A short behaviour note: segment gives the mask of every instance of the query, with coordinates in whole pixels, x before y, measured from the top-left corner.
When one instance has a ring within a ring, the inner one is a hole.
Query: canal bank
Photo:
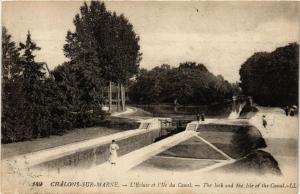
[[[106,121],[99,126],[84,128],[73,129],[68,131],[67,133],[61,136],[55,136],[53,135],[48,138],[39,138],[26,141],[10,143],[1,145],[1,159],[3,159],[11,157],[39,151],[65,145],[67,144],[80,142],[95,138],[101,137],[128,130],[137,128],[139,126],[137,120],[138,119],[128,119],[126,115],[131,115],[136,114],[138,110],[134,108],[130,107],[123,112],[118,112],[112,113],[112,116]]]
[[[286,116],[284,110],[280,108],[272,107],[263,107],[257,106],[258,112],[253,116],[249,120],[249,124],[250,123],[258,129],[259,129],[262,135],[266,142],[267,146],[263,150],[273,155],[273,156],[277,161],[282,172],[283,176],[288,176],[297,177],[298,157],[298,138],[299,134],[298,131],[299,127],[298,122],[298,115],[292,116]],[[267,122],[267,127],[263,127],[262,121],[264,115]]]
[[[126,181],[128,178],[136,180],[158,179],[166,177],[178,178],[179,182],[186,181],[186,177],[197,177],[200,179],[204,176],[209,179],[215,180],[215,175],[221,175],[224,177],[230,177],[234,176],[244,180],[244,176],[246,172],[248,177],[260,177],[248,171],[239,175],[240,168],[238,171],[221,172],[219,168],[225,168],[229,166],[235,166],[241,157],[245,156],[250,151],[262,150],[269,153],[270,159],[273,154],[283,170],[285,176],[287,172],[283,165],[288,164],[279,158],[277,144],[274,140],[274,135],[279,133],[270,134],[267,136],[259,124],[260,115],[267,112],[259,112],[250,119],[206,119],[202,122],[195,121],[190,124],[196,127],[187,126],[187,130],[161,140],[157,142],[151,137],[159,135],[160,130],[149,130],[148,124],[141,124],[139,129],[119,133],[119,135],[127,134],[128,136],[117,137],[118,133],[98,139],[76,145],[69,145],[69,150],[64,146],[61,150],[61,154],[73,157],[73,159],[61,157],[61,161],[67,163],[70,161],[76,164],[77,152],[81,152],[87,157],[80,160],[88,162],[87,168],[59,168],[60,170],[49,171],[45,170],[31,171],[26,172],[24,176],[28,176],[28,173],[33,173],[40,180],[53,181],[53,177],[62,177],[66,180],[72,180],[76,177],[84,177],[84,180],[106,180],[112,177],[114,181],[126,175]],[[121,148],[128,150],[125,152],[121,150],[118,165],[114,166],[104,161],[108,159],[108,146],[112,139],[116,139]],[[32,158],[33,163],[41,159],[47,159],[47,154],[45,151],[46,157],[37,156]],[[126,115],[119,115],[119,118],[131,117],[137,112]],[[265,141],[262,137],[266,138],[267,147],[259,143]],[[83,147],[97,148],[95,149],[87,149],[86,156]],[[153,127],[161,127],[160,122],[157,122]],[[267,173],[262,176],[273,176],[278,178],[281,176],[275,176]],[[291,133],[285,137],[290,142]],[[287,165],[295,171],[293,164]],[[142,146],[136,146],[135,141]],[[95,155],[96,152],[96,163],[94,163]],[[285,148],[290,148],[287,144]],[[54,163],[54,168],[58,165]],[[11,182],[16,177],[12,177]],[[289,158],[284,157],[285,160]]]

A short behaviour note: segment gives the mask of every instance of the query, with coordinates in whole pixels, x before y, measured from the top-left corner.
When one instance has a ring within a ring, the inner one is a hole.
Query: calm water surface
[[[154,117],[181,117],[185,119],[189,119],[193,120],[195,119],[197,114],[199,114],[204,113],[207,118],[219,118],[238,117],[238,115],[241,109],[242,103],[243,102],[227,102],[229,103],[225,103],[212,105],[206,106],[208,105],[198,106],[185,106],[163,105],[140,105],[136,106],[138,107],[153,114]]]

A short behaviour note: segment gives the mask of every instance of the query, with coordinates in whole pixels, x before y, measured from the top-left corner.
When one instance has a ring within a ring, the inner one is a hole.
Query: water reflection
[[[203,113],[209,118],[236,118],[238,117],[241,110],[242,106],[243,103],[239,101],[236,101],[232,102],[228,102],[219,104],[207,105],[198,106],[192,105],[187,106],[177,105],[176,106],[168,104],[146,105],[138,105],[137,107],[149,112],[155,117],[177,117],[179,116],[184,118],[187,119],[195,120],[196,115],[199,114]]]
[[[233,101],[232,106],[231,112],[228,117],[228,119],[237,119],[239,116],[243,106],[243,103],[235,101]]]

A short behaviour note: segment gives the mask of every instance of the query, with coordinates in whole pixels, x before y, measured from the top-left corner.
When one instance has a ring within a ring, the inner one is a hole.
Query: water
[[[156,105],[140,105],[136,106],[146,111],[151,113],[155,117],[180,117],[184,119],[196,120],[196,114],[200,114],[204,113],[207,118],[226,118],[233,119],[238,118],[243,102],[238,101],[236,102],[230,102],[218,104],[210,105],[197,106],[193,105],[189,106],[178,106],[162,104]]]
[[[153,170],[164,172],[165,171],[190,171],[199,170],[205,167],[210,166],[221,161],[226,160],[226,157],[201,140],[203,138],[209,142],[223,153],[233,159],[238,161],[230,165],[227,165],[219,169],[220,170],[237,172],[243,170],[248,171],[248,170],[263,174],[265,173],[280,174],[280,169],[276,160],[269,153],[259,150],[266,147],[265,141],[258,129],[249,125],[241,126],[215,124],[217,125],[209,125],[200,130],[198,135],[202,137],[200,139],[196,136],[190,139],[180,143],[152,157],[139,165],[132,170],[139,170],[139,169],[152,171]],[[231,103],[226,103],[209,106],[181,106],[175,107],[171,105],[160,105],[138,106],[146,111],[150,112],[157,117],[168,117],[184,119],[196,120],[196,115],[203,113],[209,118],[231,119],[233,120],[238,118],[244,103],[242,102],[229,102]]]
[[[280,175],[280,169],[277,162],[273,156],[265,151],[261,150],[266,147],[266,143],[258,129],[252,126],[246,125],[234,125],[214,124],[210,124],[198,131],[199,133],[189,139],[179,143],[168,149],[148,159],[134,168],[133,171],[145,170],[161,172],[170,171],[174,172],[187,171],[185,172],[200,170],[218,163],[228,161],[228,159],[235,159],[235,163],[227,164],[219,168],[214,169],[214,171],[220,171],[233,172],[233,173],[250,171],[259,174],[273,174]]]

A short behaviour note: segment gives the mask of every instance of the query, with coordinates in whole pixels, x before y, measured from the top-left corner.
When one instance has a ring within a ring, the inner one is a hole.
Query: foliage
[[[22,128],[22,127],[16,118],[18,118],[21,116],[21,112],[17,109],[22,105],[22,101],[20,100],[21,92],[21,87],[22,85],[20,71],[21,73],[20,59],[20,55],[15,43],[11,39],[11,35],[8,34],[7,30],[4,26],[2,29],[2,107],[1,105],[2,111],[1,117],[2,122],[1,125],[2,137],[2,141],[6,142],[15,141],[18,139],[22,138],[22,131],[16,129]]]
[[[50,78],[46,79],[43,85],[43,89],[45,97],[45,103],[47,107],[49,112],[49,116],[48,120],[51,121],[49,129],[50,129],[51,136],[52,135],[63,135],[66,131],[67,130],[71,129],[73,125],[73,120],[72,116],[70,112],[70,105],[67,100],[66,93],[64,89],[60,87],[60,85],[54,79],[50,77]]]
[[[254,101],[261,105],[282,106],[287,105],[298,104],[298,86],[299,54],[299,45],[296,43],[292,43],[286,46],[278,48],[274,51],[270,53],[265,52],[261,52],[255,53],[242,64],[240,71],[241,86],[244,93],[253,97]]]
[[[101,109],[101,105],[103,102],[103,97],[99,95],[100,91],[97,91],[89,85],[87,85],[91,82],[88,82],[89,78],[84,76],[84,74],[76,69],[74,64],[71,62],[67,62],[62,65],[57,67],[52,71],[58,91],[61,95],[63,104],[65,108],[71,113],[67,115],[64,115],[72,121],[74,127],[85,127],[92,126],[100,120],[105,119],[105,113]]]
[[[118,15],[107,10],[103,2],[91,1],[89,7],[86,2],[80,9],[80,14],[76,15],[73,21],[75,26],[75,32],[68,31],[66,37],[66,43],[64,47],[65,56],[71,60],[57,67],[46,76],[45,63],[40,63],[35,61],[35,52],[41,49],[32,41],[29,31],[25,43],[20,43],[19,49],[11,39],[11,35],[8,34],[6,28],[3,28],[2,39],[2,78],[3,82],[2,89],[2,102],[3,106],[2,117],[2,142],[6,143],[40,137],[46,137],[50,135],[63,135],[67,130],[77,127],[85,127],[92,126],[102,121],[107,116],[101,109],[101,105],[104,100],[101,95],[101,91],[108,81],[122,83],[126,83],[137,71],[141,57],[140,48],[138,44],[139,38],[134,31],[133,27],[123,15]]]
[[[99,109],[104,100],[102,96],[99,95],[104,86],[106,86],[108,81],[112,81],[117,83],[126,83],[137,71],[141,55],[139,51],[140,48],[138,44],[139,38],[133,30],[133,26],[129,22],[123,15],[118,16],[115,12],[112,13],[106,9],[104,3],[92,0],[89,6],[86,2],[80,9],[80,14],[76,15],[73,21],[75,26],[75,32],[67,31],[66,42],[64,49],[65,56],[69,58],[70,62],[63,64],[64,67],[55,69],[55,75],[64,74],[65,78],[73,81],[69,82],[75,90],[76,96],[72,96],[72,103],[76,117],[75,126],[82,127],[92,125],[97,120],[95,111],[99,113]]]
[[[215,76],[207,70],[207,68],[202,64],[198,64],[194,62],[186,62],[180,64],[178,68],[172,68],[168,65],[164,64],[149,71],[144,69],[141,70],[136,78],[136,82],[130,87],[129,94],[130,100],[134,103],[144,104],[155,103],[173,103],[176,98],[180,104],[205,104],[217,102],[220,102],[227,98],[231,98],[233,91],[233,86],[221,76]]]
[[[44,137],[50,135],[49,124],[50,121],[48,120],[49,114],[48,108],[45,103],[45,97],[43,89],[45,78],[45,74],[43,66],[45,64],[35,62],[34,52],[41,49],[31,40],[31,34],[28,31],[26,42],[20,44],[19,48],[17,48],[14,42],[10,40],[11,36],[7,34],[7,30],[4,28],[2,35],[3,39],[2,47],[3,49],[2,66],[4,70],[2,75],[4,81],[3,86],[2,105],[3,103],[2,128],[2,141],[5,142],[19,141],[34,138],[40,136]]]
[[[25,139],[29,139],[32,137],[36,137],[40,136],[44,137],[50,135],[49,130],[49,121],[48,119],[49,115],[49,111],[46,105],[46,98],[45,94],[43,90],[43,85],[45,78],[45,73],[44,64],[36,62],[35,59],[34,52],[41,49],[31,40],[31,35],[28,31],[27,38],[25,44],[20,42],[20,46],[19,50],[23,53],[21,56],[21,63],[23,68],[22,75],[22,81],[23,105],[21,109],[24,116],[20,119],[24,126],[24,135]]]
[[[90,6],[89,7],[85,1],[84,5],[80,8],[80,14],[77,14],[74,19],[75,32],[68,31],[66,38],[66,43],[64,46],[64,52],[66,57],[67,57],[77,66],[78,70],[84,70],[85,77],[88,74],[91,78],[93,88],[104,80],[96,80],[100,78],[109,81],[124,83],[135,74],[137,73],[139,62],[141,58],[140,48],[138,44],[139,38],[134,31],[133,27],[123,15],[118,16],[115,12],[112,13],[107,10],[103,2],[91,1]]]

